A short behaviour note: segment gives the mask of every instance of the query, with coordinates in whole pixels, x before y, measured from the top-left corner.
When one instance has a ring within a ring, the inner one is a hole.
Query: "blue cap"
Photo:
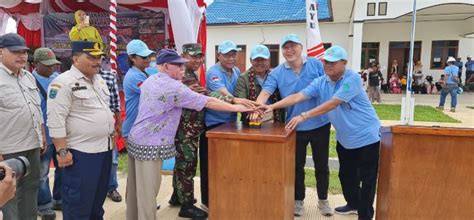
[[[146,44],[142,41],[140,40],[134,39],[127,44],[127,54],[130,55],[134,55],[134,54],[139,56],[146,57],[150,56],[152,53],[156,53],[154,51],[150,50]]]
[[[89,53],[90,55],[97,56],[102,55],[105,53],[99,48],[101,48],[99,43],[90,41],[72,41],[71,44],[72,52],[82,52]]]
[[[221,42],[218,47],[218,53],[226,54],[227,53],[231,51],[240,51],[240,50],[235,43],[229,40],[224,40],[226,41]]]
[[[24,38],[19,35],[15,33],[11,33],[7,34],[0,36],[0,48],[6,48],[10,51],[14,52],[15,51],[27,50],[29,49],[26,45]]]
[[[156,59],[156,64],[173,63],[180,64],[188,62],[188,60],[183,58],[180,56],[179,56],[177,52],[171,49],[163,49],[159,51],[159,52]]]
[[[302,44],[302,42],[298,35],[294,34],[288,34],[284,36],[281,40],[280,46],[282,47],[288,42],[293,42],[298,44]]]
[[[251,51],[250,58],[251,56],[251,60],[253,60],[257,58],[260,58],[269,59],[270,55],[270,51],[269,50],[266,46],[262,45],[256,45]]]
[[[338,46],[333,46],[324,52],[324,60],[326,60],[330,62],[335,62],[341,60],[347,60],[347,53],[342,47]]]

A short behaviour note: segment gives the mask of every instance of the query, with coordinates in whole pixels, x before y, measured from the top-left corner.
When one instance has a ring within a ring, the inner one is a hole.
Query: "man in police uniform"
[[[24,156],[29,160],[31,169],[29,175],[18,180],[17,187],[16,196],[3,206],[4,219],[36,219],[37,211],[37,195],[39,186],[40,172],[40,146],[45,150],[47,146],[43,126],[43,121],[40,103],[41,103],[35,79],[32,74],[23,69],[27,61],[27,52],[28,48],[23,38],[16,34],[11,33],[0,36],[0,119],[2,127],[0,131],[0,160],[14,158],[20,156]]]
[[[49,88],[47,105],[48,111],[48,127],[56,149],[59,167],[64,167],[62,183],[62,207],[64,219],[102,219],[104,212],[102,207],[106,196],[112,161],[112,141],[114,130],[114,118],[109,106],[110,94],[105,81],[98,74],[103,53],[98,43],[79,41],[71,42],[73,64],[70,70],[63,73],[54,80]]]

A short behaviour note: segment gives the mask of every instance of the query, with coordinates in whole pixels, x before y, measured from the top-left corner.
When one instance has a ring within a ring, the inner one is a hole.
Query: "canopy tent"
[[[111,4],[110,1],[75,0],[2,0],[0,3],[0,32],[6,24],[9,16],[16,17],[17,23],[17,32],[24,37],[31,48],[36,48],[42,46],[42,36],[41,32],[42,26],[42,17],[47,14],[64,12],[71,13],[77,10],[83,10],[89,12],[108,12]],[[182,44],[193,42],[199,42],[205,47],[206,36],[205,7],[208,1],[202,0],[117,0],[118,5],[117,10],[120,15],[120,11],[146,9],[154,11],[165,11],[169,18],[168,23],[168,27],[169,40],[175,43],[179,52]]]
[[[126,12],[143,10],[144,9],[156,12],[163,12],[165,15],[165,28],[166,37],[170,44],[174,44],[179,53],[181,53],[181,46],[186,43],[201,43],[204,50],[206,47],[206,28],[205,11],[206,3],[210,3],[213,1],[201,0],[110,0],[106,1],[98,0],[0,0],[0,35],[5,33],[6,26],[10,17],[14,17],[17,22],[17,33],[24,37],[28,46],[32,49],[45,46],[45,33],[51,30],[45,30],[44,18],[55,13],[73,13],[78,10],[82,10],[91,13],[110,13],[111,17],[110,21],[103,21],[111,24],[108,31],[116,30],[114,17]],[[200,79],[202,85],[205,81],[205,68],[201,68]],[[118,139],[119,150],[123,148],[122,140]],[[104,42],[110,42],[111,48],[115,46],[113,41],[108,40]],[[111,50],[111,62],[115,57]]]

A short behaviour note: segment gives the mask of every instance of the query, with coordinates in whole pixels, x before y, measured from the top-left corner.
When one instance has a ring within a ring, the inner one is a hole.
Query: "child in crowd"
[[[399,78],[397,73],[393,73],[391,77],[389,82],[390,84],[391,93],[398,94],[400,94],[401,90],[401,82]]]

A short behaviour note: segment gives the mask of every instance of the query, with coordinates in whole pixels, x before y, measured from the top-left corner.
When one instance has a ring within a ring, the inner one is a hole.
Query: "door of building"
[[[408,67],[410,48],[410,42],[390,42],[389,45],[388,67],[386,68],[388,69],[386,79],[390,79],[390,70],[394,60],[397,60],[398,62],[399,69],[399,73],[406,76],[408,71]],[[414,47],[415,45],[414,52],[414,64],[421,59],[421,41],[416,41]]]

